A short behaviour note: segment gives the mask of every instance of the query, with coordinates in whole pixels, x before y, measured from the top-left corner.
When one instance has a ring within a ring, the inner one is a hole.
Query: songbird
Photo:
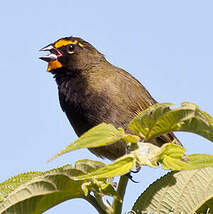
[[[122,127],[125,131],[131,133],[128,129],[128,123],[135,117],[137,113],[156,103],[150,94],[140,82],[124,70],[111,64],[98,50],[85,40],[77,37],[65,37],[42,48],[41,51],[50,51],[48,55],[39,58],[49,63],[47,70],[53,74],[58,86],[59,100],[62,109],[65,113],[77,135],[80,136],[91,128],[103,122],[112,124],[117,128]],[[118,158],[125,154],[127,149],[126,143],[119,141],[111,145],[88,149],[99,157],[105,158],[113,160]],[[151,142],[159,147],[164,144],[175,140],[177,144],[181,144],[172,132],[158,137]]]

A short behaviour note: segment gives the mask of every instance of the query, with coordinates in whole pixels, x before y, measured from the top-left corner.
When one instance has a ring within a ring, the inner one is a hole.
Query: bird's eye
[[[68,45],[67,48],[67,52],[70,54],[74,53],[75,46],[71,44],[72,45]]]

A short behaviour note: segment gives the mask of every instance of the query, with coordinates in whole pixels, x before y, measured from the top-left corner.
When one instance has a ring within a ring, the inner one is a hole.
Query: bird
[[[41,60],[48,62],[47,72],[52,73],[58,87],[58,93],[60,105],[62,109],[65,113],[70,123],[78,137],[79,137],[87,131],[100,123],[108,123],[112,124],[117,128],[121,127],[128,133],[132,133],[128,128],[129,122],[140,112],[157,103],[157,102],[140,82],[129,73],[122,69],[109,63],[104,55],[88,42],[79,37],[70,36],[62,38],[46,46],[40,50],[49,52],[49,54],[40,57]],[[119,141],[114,144],[88,149],[98,157],[114,160],[126,154],[127,152],[127,143]],[[160,147],[164,144],[175,141],[175,143],[181,145],[180,141],[176,137],[173,133],[168,133],[157,137],[149,143],[151,143]]]

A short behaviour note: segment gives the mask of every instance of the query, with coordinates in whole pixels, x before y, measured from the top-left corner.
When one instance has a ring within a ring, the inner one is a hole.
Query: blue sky
[[[0,20],[1,32],[0,36],[1,46],[1,81],[0,88],[1,104],[0,119],[1,139],[1,154],[0,158],[1,166],[0,182],[21,172],[28,171],[46,170],[68,163],[73,163],[79,159],[89,158],[95,160],[99,159],[85,150],[79,150],[63,156],[49,163],[45,161],[66,146],[70,142],[77,138],[59,105],[56,85],[51,75],[46,72],[46,63],[38,60],[40,48],[59,38],[72,35],[81,37],[93,44],[96,48],[102,52],[110,62],[123,68],[140,80],[158,102],[171,102],[177,105],[184,101],[194,102],[202,109],[213,115],[213,102],[212,98],[213,86],[213,32],[212,25],[213,15],[212,11],[213,2],[209,0],[200,1],[196,0],[182,1],[157,0],[147,1],[142,0],[128,1],[114,0],[102,1],[81,1],[63,0],[59,1],[47,0],[27,1],[2,1],[1,6]],[[139,194],[147,188],[149,184],[165,173],[165,171],[143,167],[140,173],[134,176],[139,184],[130,183],[127,190],[123,212],[129,210]],[[213,143],[193,134],[177,133],[179,138],[186,148],[188,153],[206,153],[213,154]],[[93,207],[81,200],[72,200],[60,205],[45,212],[47,214],[72,213],[95,213]]]

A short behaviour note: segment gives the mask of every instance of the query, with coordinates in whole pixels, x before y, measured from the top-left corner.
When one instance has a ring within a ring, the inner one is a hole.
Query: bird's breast
[[[113,122],[109,118],[111,117],[112,109],[112,104],[107,94],[101,93],[95,90],[90,88],[86,85],[81,82],[74,81],[63,82],[59,87],[59,98],[61,107],[66,114],[70,122],[78,136],[79,136],[89,129],[98,124],[102,122],[109,122],[107,121]]]

